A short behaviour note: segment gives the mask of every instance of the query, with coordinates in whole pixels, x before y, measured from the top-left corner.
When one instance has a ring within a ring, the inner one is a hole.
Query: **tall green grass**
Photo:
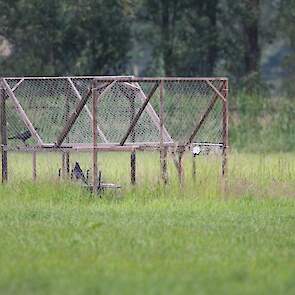
[[[295,109],[294,100],[286,97],[273,97],[254,95],[240,93],[236,95],[230,95],[230,142],[232,147],[236,150],[247,152],[263,153],[268,152],[287,152],[294,151],[295,147]]]
[[[173,164],[169,162],[169,185],[165,187],[159,183],[159,154],[137,154],[138,185],[134,187],[129,186],[129,154],[99,154],[99,163],[106,180],[123,184],[121,191],[105,193],[101,198],[92,196],[79,186],[68,182],[59,182],[56,171],[60,165],[60,155],[38,155],[38,179],[36,184],[31,181],[31,155],[10,154],[10,182],[0,188],[0,294],[207,294],[295,294],[294,274],[295,240],[295,154],[277,154],[267,155],[231,153],[229,165],[229,187],[227,195],[223,195],[220,186],[220,159],[214,156],[197,158],[197,176],[194,182],[191,176],[191,156],[187,155],[185,161],[185,187],[180,189]],[[90,167],[90,155],[72,155],[72,161],[78,159],[83,168]]]

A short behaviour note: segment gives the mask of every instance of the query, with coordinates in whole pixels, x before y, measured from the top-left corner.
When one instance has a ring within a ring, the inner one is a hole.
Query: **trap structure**
[[[131,183],[136,183],[136,151],[155,150],[160,152],[161,177],[164,183],[168,181],[167,168],[167,156],[171,156],[178,172],[180,182],[183,183],[183,156],[186,151],[192,151],[194,147],[199,147],[201,152],[219,151],[222,157],[221,175],[226,177],[227,171],[228,129],[228,78],[187,78],[183,77],[163,78],[146,78],[130,76],[82,76],[76,77],[12,77],[0,78],[0,120],[2,167],[2,182],[6,182],[8,178],[8,170],[7,153],[11,151],[16,152],[32,152],[32,167],[34,180],[36,176],[36,153],[41,152],[60,152],[62,156],[62,175],[66,178],[70,173],[70,152],[92,152],[92,185],[96,189],[98,177],[97,154],[101,151],[131,152],[130,167]]]

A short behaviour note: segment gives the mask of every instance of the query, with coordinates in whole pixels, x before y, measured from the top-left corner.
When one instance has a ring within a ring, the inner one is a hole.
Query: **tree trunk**
[[[261,52],[259,42],[259,26],[260,4],[260,0],[246,0],[246,9],[249,14],[247,18],[244,22],[243,29],[245,36],[245,74],[247,75],[253,73],[259,73],[259,65]]]

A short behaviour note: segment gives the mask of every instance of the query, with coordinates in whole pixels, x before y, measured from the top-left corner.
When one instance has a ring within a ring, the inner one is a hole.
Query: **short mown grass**
[[[159,154],[138,154],[138,186],[129,187],[129,154],[104,154],[98,158],[106,180],[122,183],[123,187],[119,192],[103,194],[102,198],[92,196],[77,185],[61,182],[57,177],[60,155],[38,155],[38,179],[36,183],[31,182],[31,160],[29,155],[10,154],[10,182],[0,188],[0,294],[7,294],[271,294],[295,294],[295,154],[258,155],[233,153],[230,158],[229,191],[224,195],[220,188],[220,161],[217,157],[197,158],[197,177],[195,182],[191,176],[191,156],[186,157],[185,184],[183,189],[179,188],[173,165],[169,165],[170,184],[164,188],[159,181]],[[90,166],[90,155],[72,155],[72,161],[78,158],[84,168]]]

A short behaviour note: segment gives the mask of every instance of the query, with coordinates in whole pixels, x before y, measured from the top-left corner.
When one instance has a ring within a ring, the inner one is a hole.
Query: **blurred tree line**
[[[295,41],[294,20],[295,0],[245,0],[241,1],[233,0],[74,0],[0,0],[0,36],[9,45],[10,54],[0,58],[1,75],[49,75],[74,74],[128,74],[135,73],[140,75],[197,76],[227,75],[235,83],[249,91],[260,87],[261,76],[260,69],[262,48],[278,36],[286,39],[291,50],[286,59],[288,78],[294,76],[295,56]],[[268,9],[274,17],[270,18],[263,12]]]
[[[231,139],[239,148],[246,147],[245,141],[262,145],[267,137],[269,141],[265,146],[273,148],[276,142],[276,149],[287,150],[294,149],[295,144],[294,127],[295,113],[294,109],[295,77],[295,0],[8,0],[0,0],[0,76],[87,75],[119,75],[132,74],[144,76],[226,76],[230,78],[231,90],[235,89],[235,98],[230,102],[231,114]],[[279,94],[291,97],[282,101],[269,99],[269,85],[265,82],[271,78],[280,86]],[[281,44],[277,54],[265,61],[267,54],[277,43]],[[280,65],[281,69],[278,73],[271,73],[271,63]]]

